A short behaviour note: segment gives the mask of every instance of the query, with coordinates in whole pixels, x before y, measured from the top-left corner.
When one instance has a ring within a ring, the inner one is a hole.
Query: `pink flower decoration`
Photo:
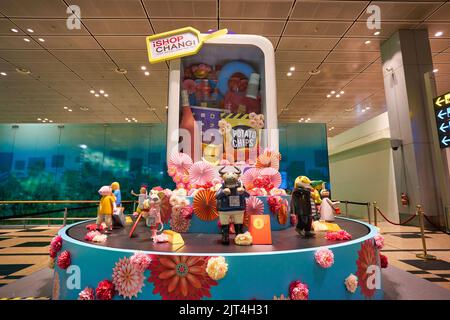
[[[85,239],[87,241],[91,241],[93,240],[95,236],[100,235],[101,235],[101,233],[97,231],[89,231],[85,236],[84,240]]]
[[[54,251],[59,252],[61,250],[62,244],[62,237],[60,235],[56,235],[51,241],[50,246]]]
[[[384,237],[380,234],[378,233],[374,238],[376,247],[380,250],[383,249],[384,245]]]
[[[181,214],[184,219],[188,219],[188,220],[192,219],[193,213],[193,207],[191,206],[184,206],[181,210]]]
[[[349,292],[353,293],[356,291],[358,284],[358,279],[355,275],[351,274],[345,279],[344,283],[346,287],[346,288]]]
[[[57,253],[54,249],[50,247],[49,250],[49,255],[51,258],[55,258],[57,255]]]
[[[149,266],[152,260],[150,256],[142,252],[136,252],[130,259],[131,264],[138,270],[141,272],[144,272]]]
[[[326,248],[322,248],[317,250],[314,255],[315,257],[316,263],[317,263],[323,268],[327,268],[331,267],[334,263],[334,255],[332,251],[330,249]]]
[[[268,193],[264,190],[266,189],[260,188],[253,188],[248,191],[249,194],[253,196],[266,196],[267,194]]]
[[[117,262],[113,270],[113,278],[112,282],[119,295],[123,296],[125,298],[129,298],[136,297],[141,292],[144,285],[144,275],[142,271],[134,266],[130,261],[130,259],[125,257]]]
[[[115,295],[115,291],[114,284],[109,280],[104,280],[100,282],[99,282],[97,287],[95,291],[97,299],[100,300],[112,300],[113,296]]]
[[[245,210],[246,214],[250,215],[254,215],[263,214],[264,212],[264,203],[258,198],[254,196],[250,196],[250,197],[246,199],[246,208]]]
[[[270,179],[270,183],[272,184],[274,188],[278,188],[281,184],[282,180],[281,176],[277,169],[270,167],[266,167],[268,168],[262,168],[260,171],[260,175],[264,177],[268,177]]]
[[[340,241],[351,240],[352,238],[352,237],[348,232],[344,230],[339,230],[341,231],[330,231],[326,233],[325,238],[326,239],[330,241]]]
[[[251,169],[247,169],[241,176],[241,180],[244,185],[246,188],[247,189],[251,189],[254,187],[255,187],[253,182],[259,175],[259,169],[257,168],[249,168]]]
[[[292,300],[308,300],[309,296],[309,290],[307,285],[302,283],[299,281],[294,281],[290,284],[289,289],[289,298]]]
[[[94,289],[87,287],[84,290],[80,291],[78,298],[78,300],[95,300]]]
[[[71,256],[69,251],[65,250],[59,256],[57,260],[57,265],[62,269],[67,269],[71,264]]]
[[[380,253],[379,256],[380,260],[380,264],[381,268],[387,268],[388,266],[388,260],[387,256],[384,255]]]

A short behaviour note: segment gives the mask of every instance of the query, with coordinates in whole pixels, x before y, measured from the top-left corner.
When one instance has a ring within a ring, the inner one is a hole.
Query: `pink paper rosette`
[[[216,172],[211,164],[205,161],[200,161],[193,163],[189,170],[189,182],[195,186],[203,186],[208,184],[214,179],[218,177]]]
[[[334,255],[332,251],[330,249],[326,248],[322,248],[317,250],[314,255],[316,263],[320,265],[323,268],[330,268],[334,263]]]

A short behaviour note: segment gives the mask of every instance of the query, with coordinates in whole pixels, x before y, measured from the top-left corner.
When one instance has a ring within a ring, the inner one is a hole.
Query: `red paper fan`
[[[193,204],[194,214],[200,219],[204,221],[210,221],[215,220],[218,216],[216,197],[216,193],[208,189],[204,190],[201,190],[196,193],[193,200]]]

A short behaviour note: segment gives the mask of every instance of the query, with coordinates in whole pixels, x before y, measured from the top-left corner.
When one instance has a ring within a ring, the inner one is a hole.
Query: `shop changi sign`
[[[445,148],[450,147],[450,92],[445,94],[437,97],[433,99],[434,108],[439,140],[440,147]]]
[[[197,30],[191,27],[187,27],[150,36],[146,37],[148,56],[150,63],[157,63],[163,61],[174,59],[196,54],[201,48],[205,41],[224,35],[228,33],[228,29],[223,29],[207,34],[202,34]]]

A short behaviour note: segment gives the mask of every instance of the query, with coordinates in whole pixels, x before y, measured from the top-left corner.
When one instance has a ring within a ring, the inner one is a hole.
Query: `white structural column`
[[[434,222],[440,223],[444,220],[438,218],[444,215],[444,204],[440,193],[445,191],[440,189],[437,177],[444,174],[436,165],[434,139],[432,130],[430,113],[428,109],[432,107],[426,93],[425,74],[431,73],[433,69],[431,53],[427,30],[399,30],[381,45],[381,56],[383,67],[384,84],[391,135],[391,144],[394,148],[393,155],[398,204],[401,218],[415,213],[415,205],[420,204],[427,215],[434,216]],[[400,199],[403,192],[409,197],[409,206],[403,206]]]

